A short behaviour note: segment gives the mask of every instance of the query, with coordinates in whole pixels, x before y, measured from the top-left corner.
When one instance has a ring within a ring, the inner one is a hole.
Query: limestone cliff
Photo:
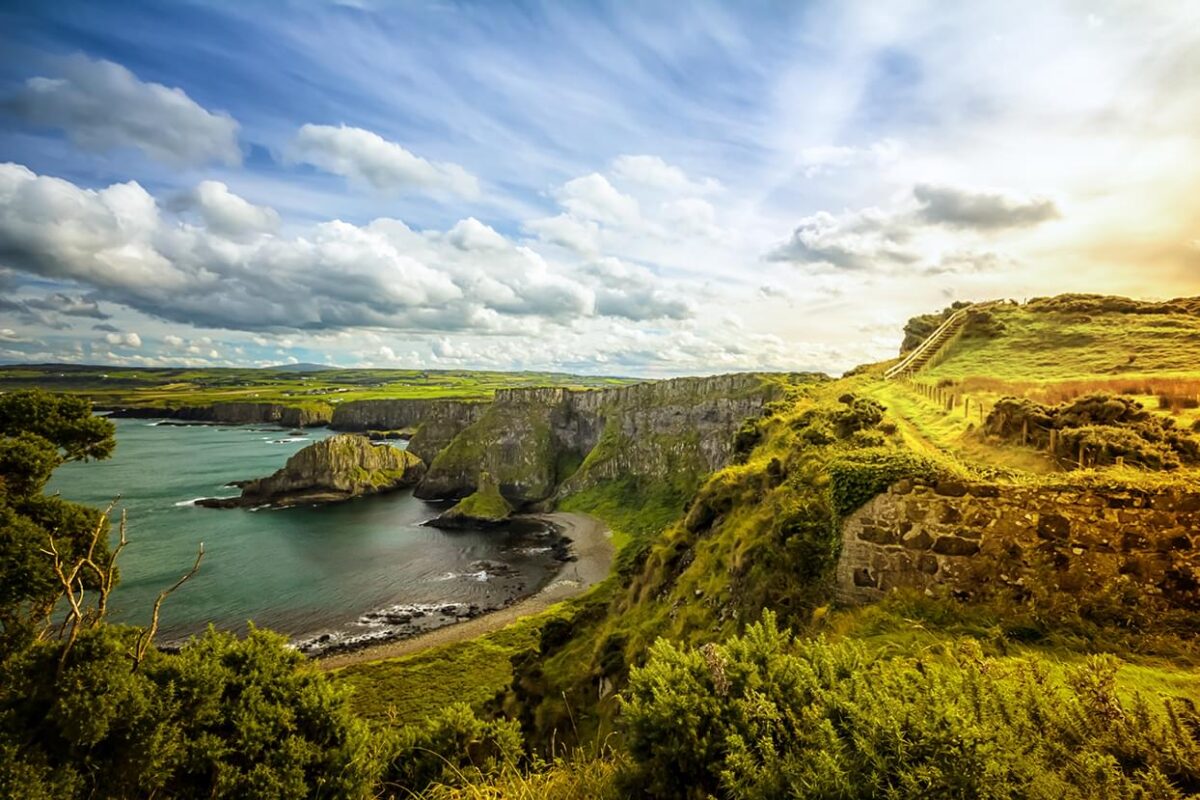
[[[307,446],[290,457],[284,467],[270,476],[244,483],[241,497],[198,501],[201,506],[223,507],[267,504],[281,506],[300,504],[336,502],[413,485],[421,478],[425,471],[425,464],[413,454],[388,445],[375,445],[363,436],[346,434],[334,436]]]
[[[353,401],[341,404],[334,409],[330,425],[334,430],[351,431],[416,429],[408,449],[428,463],[461,431],[479,419],[487,409],[488,403],[481,401],[411,399],[376,399]]]
[[[731,455],[733,434],[745,418],[756,414],[773,393],[773,384],[758,375],[730,375],[707,378],[684,378],[605,390],[579,391],[557,388],[499,390],[482,417],[459,433],[433,461],[415,493],[424,498],[463,498],[476,491],[481,470],[494,478],[504,499],[516,506],[528,506],[609,480],[631,476],[673,481],[682,477],[690,481],[725,464]]]
[[[161,418],[200,422],[213,422],[237,424],[273,424],[288,428],[311,427],[329,424],[333,414],[333,407],[325,403],[307,403],[301,406],[290,406],[276,403],[254,402],[223,402],[209,405],[168,408],[139,407],[109,409],[114,417]]]

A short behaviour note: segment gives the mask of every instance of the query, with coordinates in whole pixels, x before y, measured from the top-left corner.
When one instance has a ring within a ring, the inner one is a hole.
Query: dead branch
[[[159,593],[153,607],[151,625],[140,632],[133,651],[130,655],[133,661],[133,670],[137,669],[152,644],[159,625],[159,615],[162,604],[167,597],[195,575],[199,568],[205,552],[203,542],[199,546],[196,559],[190,571],[184,575],[171,586]]]

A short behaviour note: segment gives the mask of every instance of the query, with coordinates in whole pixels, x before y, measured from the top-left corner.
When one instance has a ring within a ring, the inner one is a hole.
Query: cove
[[[199,573],[166,600],[161,616],[159,641],[170,645],[213,625],[224,630],[244,631],[247,621],[288,634],[307,652],[352,647],[438,626],[509,603],[542,587],[557,571],[553,534],[543,528],[443,531],[421,525],[440,510],[404,491],[321,507],[299,507],[279,510],[207,509],[191,505],[196,498],[237,494],[226,482],[271,474],[301,447],[332,434],[326,428],[306,429],[301,437],[276,428],[173,424],[143,419],[115,419],[117,447],[110,461],[66,464],[55,473],[48,490],[100,508],[122,495],[114,513],[113,542],[120,510],[128,512],[128,545],[120,557],[121,581],[111,603],[111,620],[145,625],[156,595],[190,568],[200,541],[207,551]]]

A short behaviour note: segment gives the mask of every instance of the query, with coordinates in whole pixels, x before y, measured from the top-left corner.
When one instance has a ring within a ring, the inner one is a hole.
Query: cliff
[[[302,406],[290,406],[273,403],[245,402],[225,402],[199,406],[183,406],[176,408],[161,408],[143,407],[110,409],[112,417],[162,418],[201,422],[213,422],[237,424],[273,424],[289,428],[322,426],[329,424],[335,411],[331,405],[324,403],[307,403]]]
[[[333,410],[330,427],[340,431],[396,430],[416,428],[408,449],[428,463],[464,429],[479,419],[488,408],[488,403],[479,401],[409,399],[379,399],[354,401],[341,404]]]
[[[772,384],[759,375],[728,375],[708,378],[685,378],[604,390],[578,391],[555,388],[497,390],[494,400],[478,420],[461,431],[435,458],[415,493],[422,498],[463,498],[476,491],[481,470],[494,478],[504,499],[518,507],[538,503],[611,480],[630,477],[693,483],[704,474],[725,465],[732,453],[733,435],[746,417],[756,415],[775,390]]]
[[[212,507],[221,507],[269,505],[284,506],[306,503],[329,503],[414,485],[424,475],[425,465],[418,457],[406,451],[386,445],[375,445],[361,435],[336,435],[305,447],[289,458],[285,466],[270,476],[245,483],[239,498],[201,500],[197,504]]]

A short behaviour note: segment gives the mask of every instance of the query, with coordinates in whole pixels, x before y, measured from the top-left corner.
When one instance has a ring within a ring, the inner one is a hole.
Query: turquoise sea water
[[[198,574],[166,600],[161,616],[160,641],[179,640],[211,623],[222,629],[243,630],[248,619],[301,640],[332,633],[333,640],[386,638],[398,632],[382,617],[417,613],[424,628],[444,624],[468,612],[468,606],[494,607],[543,585],[556,569],[545,532],[443,531],[419,525],[438,511],[405,491],[328,506],[278,510],[208,509],[190,504],[196,498],[238,494],[226,482],[271,474],[302,446],[332,433],[325,429],[308,429],[301,438],[275,428],[165,425],[142,419],[117,419],[117,451],[109,461],[63,465],[48,488],[74,500],[102,507],[120,493],[118,508],[128,511],[128,544],[119,561],[122,578],[111,604],[114,621],[146,623],[156,595],[191,567],[200,541],[207,551]]]

